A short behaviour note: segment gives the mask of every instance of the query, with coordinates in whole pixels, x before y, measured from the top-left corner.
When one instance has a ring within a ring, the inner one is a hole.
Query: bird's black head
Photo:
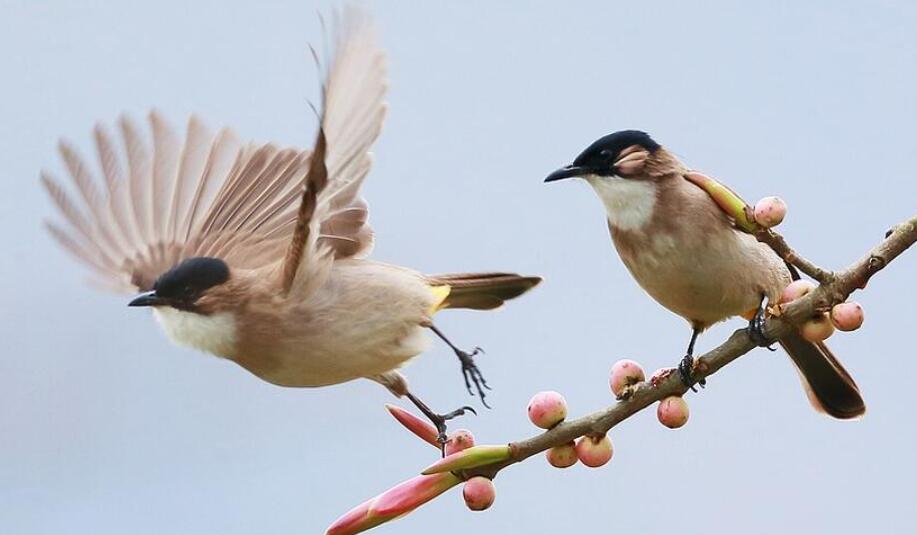
[[[224,283],[230,278],[230,271],[228,266],[222,259],[206,257],[194,257],[186,260],[162,274],[155,282],[152,291],[140,295],[128,304],[131,306],[169,306],[182,310],[193,310],[195,303],[207,290]]]
[[[571,165],[566,166],[552,173],[544,181],[549,182],[572,177],[578,177],[587,175],[614,176],[620,174],[618,166],[627,155],[621,155],[624,150],[635,146],[641,148],[647,153],[651,154],[661,147],[647,133],[636,130],[623,130],[599,138],[578,155]]]

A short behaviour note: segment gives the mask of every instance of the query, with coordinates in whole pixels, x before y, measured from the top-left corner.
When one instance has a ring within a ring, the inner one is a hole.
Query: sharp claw
[[[694,358],[690,355],[686,355],[678,365],[678,371],[683,384],[693,392],[698,392],[694,385],[696,384],[702,388],[706,386],[706,381],[702,379],[695,381],[693,377],[693,370]]]

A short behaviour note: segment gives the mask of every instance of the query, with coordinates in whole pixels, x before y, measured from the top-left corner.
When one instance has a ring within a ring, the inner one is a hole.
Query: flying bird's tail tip
[[[449,296],[445,299],[442,308],[461,308],[481,310],[490,310],[502,306],[504,302],[520,296],[539,284],[543,279],[537,276],[524,276],[513,273],[469,273],[438,275],[427,277],[432,284],[445,285],[450,288]]]

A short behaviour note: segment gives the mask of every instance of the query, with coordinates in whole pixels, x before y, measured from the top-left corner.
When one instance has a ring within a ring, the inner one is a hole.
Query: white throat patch
[[[225,312],[207,316],[190,312],[181,311],[170,307],[154,307],[154,314],[168,336],[177,344],[187,346],[219,356],[227,357],[233,353],[236,341],[236,330],[235,319],[231,313]]]
[[[604,177],[596,175],[588,175],[583,178],[591,185],[605,206],[609,222],[617,228],[624,230],[637,230],[650,221],[656,202],[657,188],[654,182],[646,180],[624,179],[617,177]]]

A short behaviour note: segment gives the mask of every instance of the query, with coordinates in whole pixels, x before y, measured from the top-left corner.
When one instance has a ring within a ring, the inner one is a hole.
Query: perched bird
[[[123,166],[118,149],[104,128],[96,127],[95,139],[104,180],[101,190],[86,164],[69,144],[62,142],[59,149],[81,199],[75,201],[47,172],[41,178],[67,225],[48,224],[49,230],[61,245],[92,269],[95,279],[111,289],[143,292],[129,303],[134,307],[150,307],[167,335],[176,342],[231,360],[265,381],[287,387],[319,387],[366,377],[409,399],[437,425],[442,438],[447,420],[473,408],[464,407],[446,414],[435,414],[410,391],[399,367],[428,348],[427,329],[443,339],[458,355],[469,394],[473,383],[483,403],[486,384],[472,357],[477,353],[458,350],[433,323],[433,314],[446,308],[493,309],[533,288],[542,279],[507,273],[424,275],[413,270],[366,259],[374,242],[366,203],[360,196],[361,185],[371,166],[370,148],[380,131],[385,113],[386,65],[369,20],[350,9],[336,22],[334,52],[323,81],[319,131],[312,151],[278,147],[273,144],[243,144],[227,128],[214,135],[192,116],[184,141],[177,138],[157,112],[151,112],[152,153],[133,122],[123,117],[119,123],[128,165]]]
[[[672,154],[642,131],[626,130],[604,136],[587,147],[571,164],[550,174],[545,183],[578,176],[590,184],[604,205],[612,240],[624,264],[641,287],[660,304],[688,321],[692,329],[692,336],[679,370],[686,385],[693,388],[693,351],[698,334],[715,323],[734,316],[750,317],[749,334],[759,345],[768,345],[763,328],[765,300],[776,302],[782,291],[797,275],[776,253],[750,235],[739,230],[703,189],[685,178],[690,171]],[[854,381],[824,343],[810,343],[795,333],[779,341],[798,369],[809,398],[815,408],[837,418],[849,419],[865,413],[865,404]]]

